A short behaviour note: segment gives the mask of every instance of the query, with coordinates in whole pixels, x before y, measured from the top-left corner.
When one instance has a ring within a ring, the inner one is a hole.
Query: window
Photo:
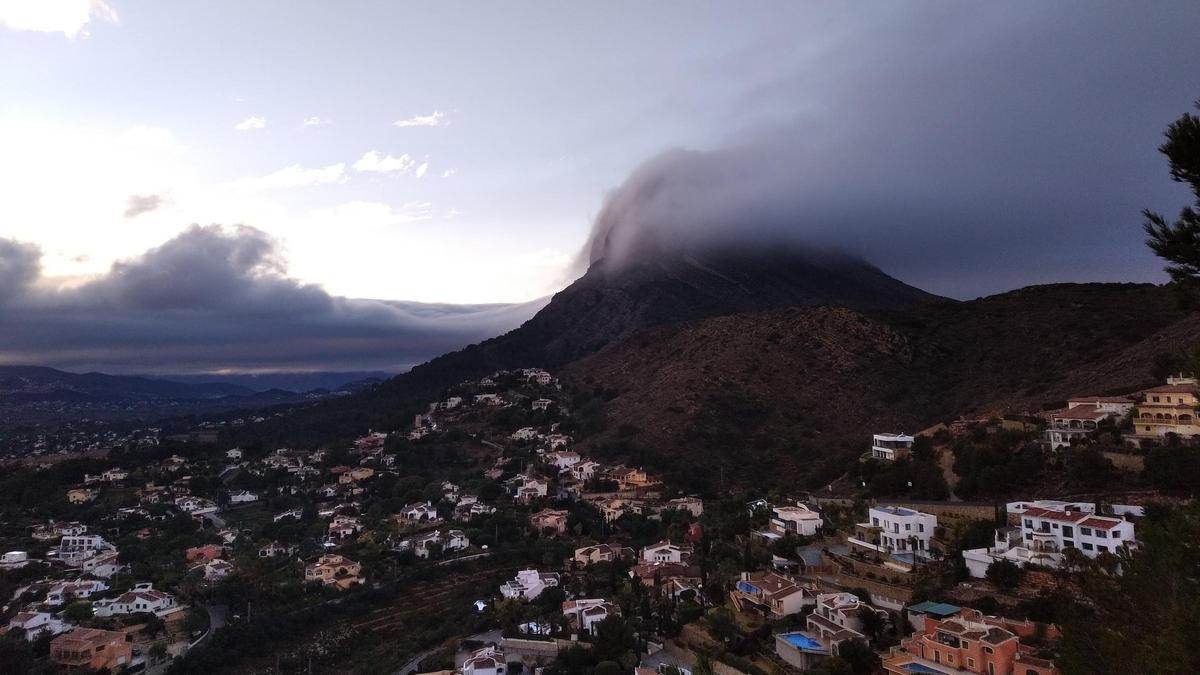
[[[1160,397],[1156,396],[1152,396],[1152,401],[1156,403],[1160,402]]]
[[[983,651],[988,654],[990,654],[994,653],[994,650],[990,647],[988,646],[984,646]]]
[[[1072,526],[1063,525],[1062,528],[1062,535],[1065,537],[1074,537],[1074,530]]]
[[[1095,536],[1098,538],[1107,538],[1107,532],[1103,530],[1095,530]]]
[[[924,531],[924,525],[922,524],[918,524],[918,531],[923,533]]]
[[[1082,549],[1086,551],[1092,551],[1093,549],[1093,545],[1089,543],[1085,542],[1084,541],[1081,545]]]
[[[1082,527],[1080,528],[1081,532],[1081,535],[1086,536],[1091,536],[1092,532],[1091,528],[1086,527]]]
[[[905,531],[911,531],[911,524],[907,523],[905,525]]]
[[[967,660],[967,666],[969,669],[973,669],[976,667],[976,663],[974,658],[968,657]]]
[[[1025,519],[1024,524],[1025,527],[1029,529],[1033,529],[1034,527],[1033,521],[1030,519]]]

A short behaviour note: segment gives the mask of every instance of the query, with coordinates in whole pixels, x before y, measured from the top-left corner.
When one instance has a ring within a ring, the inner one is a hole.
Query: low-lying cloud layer
[[[1109,3],[1103,12],[1051,5],[961,5],[950,3],[915,12],[898,11],[825,45],[816,35],[796,47],[814,53],[806,68],[784,73],[743,100],[747,111],[791,101],[775,122],[741,131],[731,119],[731,138],[711,150],[669,150],[647,161],[607,196],[576,266],[581,269],[602,256],[614,262],[680,245],[720,247],[795,244],[836,248],[861,256],[902,280],[940,294],[968,298],[1035,283],[1096,280],[1164,281],[1160,264],[1142,244],[1140,209],[1151,207],[1172,211],[1186,201],[1186,194],[1169,180],[1165,161],[1156,151],[1163,129],[1200,95],[1200,82],[1186,65],[1200,59],[1200,43],[1185,34],[1200,13],[1183,5],[1136,6]],[[745,68],[772,68],[750,60]]]
[[[250,370],[403,369],[432,357],[514,328],[538,310],[545,301],[513,305],[446,305],[354,299],[332,296],[321,288],[289,278],[276,241],[254,227],[192,226],[176,237],[136,258],[116,263],[106,275],[74,287],[58,288],[40,274],[40,249],[0,237],[0,363],[49,365],[69,369],[93,369],[111,372]]]

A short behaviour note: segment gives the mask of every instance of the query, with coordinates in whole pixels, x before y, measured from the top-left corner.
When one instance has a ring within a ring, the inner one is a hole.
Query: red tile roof
[[[1051,413],[1052,418],[1067,419],[1098,420],[1114,414],[1107,411],[1102,411],[1092,404],[1087,404],[1061,410]]]

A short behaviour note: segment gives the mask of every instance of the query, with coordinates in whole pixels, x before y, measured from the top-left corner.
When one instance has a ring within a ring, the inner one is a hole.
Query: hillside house
[[[245,504],[257,502],[259,498],[257,494],[243,490],[229,494],[229,503],[232,505]]]
[[[403,523],[417,523],[434,521],[438,519],[437,510],[430,502],[422,502],[407,506],[397,514],[397,518]]]
[[[581,456],[577,452],[571,451],[563,450],[549,453],[545,455],[545,461],[549,464],[557,468],[560,472],[564,471],[568,471],[582,460]]]
[[[930,558],[930,545],[937,523],[937,516],[897,506],[872,506],[868,513],[869,522],[856,524],[855,536],[846,539],[853,549],[909,560],[908,553],[915,558]]]
[[[1111,406],[1100,406],[1100,404],[1083,404],[1077,401],[1075,405],[1046,414],[1049,420],[1042,437],[1052,450],[1068,448],[1073,444],[1089,440],[1106,420],[1121,418],[1120,414],[1111,410]]]
[[[227,577],[233,571],[234,566],[227,561],[218,559],[210,562],[204,565],[204,579],[211,582],[218,581]]]
[[[1134,429],[1133,436],[1135,440],[1160,438],[1172,433],[1186,440],[1200,440],[1200,385],[1195,378],[1180,377],[1168,378],[1168,384],[1141,392],[1142,399],[1136,406],[1133,416]]]
[[[567,619],[573,631],[585,634],[594,634],[596,625],[608,617],[618,615],[620,610],[613,604],[604,599],[578,599],[564,601],[562,605],[562,613]]]
[[[224,557],[224,547],[217,544],[206,544],[201,546],[188,548],[185,552],[185,559],[189,562],[198,562],[203,563]]]
[[[679,563],[686,564],[690,562],[693,549],[689,546],[678,545],[666,540],[643,548],[640,555],[641,563]]]
[[[689,512],[693,517],[698,518],[702,516],[703,512],[703,502],[700,498],[692,496],[669,499],[663,507],[663,510],[677,510]]]
[[[243,460],[244,452],[239,448],[234,448],[226,451],[225,455],[227,459],[238,461]]]
[[[58,635],[72,629],[72,625],[47,612],[26,612],[18,613],[9,620],[8,627],[8,633],[20,633],[26,641],[34,641],[42,637]]]
[[[871,457],[878,460],[893,461],[909,455],[916,439],[912,436],[902,433],[879,433],[873,435]]]
[[[287,518],[291,518],[299,521],[303,516],[303,508],[295,508],[273,515],[273,522],[278,522]]]
[[[815,605],[816,593],[812,588],[802,586],[795,580],[774,572],[756,574],[745,571],[730,593],[734,606],[741,612],[754,614],[772,619],[780,619],[800,612],[806,607]]]
[[[866,604],[853,594],[844,593],[817,594],[814,610],[808,617],[806,629],[818,637],[822,644],[830,649],[831,653],[837,654],[839,644],[845,641],[855,639],[864,640],[862,615],[868,612],[874,612],[886,619],[886,612],[877,610]]]
[[[91,604],[96,617],[107,617],[138,613],[152,613],[158,616],[169,614],[179,609],[174,595],[153,589],[151,583],[139,583],[131,590],[117,597],[95,601]]]
[[[306,566],[304,576],[306,582],[317,582],[343,590],[365,582],[361,575],[361,565],[340,555],[334,554],[324,554],[317,561]]]
[[[505,598],[530,600],[541,594],[546,588],[559,586],[559,575],[555,573],[542,573],[534,569],[526,569],[518,572],[513,580],[508,581],[501,585],[500,589],[501,593]]]
[[[569,512],[565,510],[547,509],[543,510],[529,516],[530,526],[540,533],[550,531],[560,535],[566,533]]]
[[[290,557],[294,556],[298,551],[298,546],[284,544],[277,542],[271,542],[258,548],[258,557],[263,558]]]
[[[348,470],[340,475],[338,479],[340,484],[347,484],[354,483],[371,478],[375,473],[375,469],[368,467],[357,467]]]
[[[511,439],[516,440],[532,440],[538,437],[537,431],[531,427],[523,427],[513,432],[510,436]]]
[[[779,535],[793,534],[808,537],[815,536],[823,525],[823,519],[820,513],[805,504],[799,503],[793,506],[780,506],[772,508],[773,516],[769,522],[769,531]]]
[[[996,530],[992,548],[965,550],[962,554],[971,577],[984,578],[988,567],[997,560],[1005,559],[1021,566],[1031,563],[1057,568],[1062,562],[1062,552],[1068,548],[1075,548],[1091,559],[1103,553],[1117,553],[1120,549],[1136,547],[1135,527],[1133,523],[1117,517],[1096,515],[1092,506],[1057,502],[1041,502],[1037,505],[1024,502],[1015,502],[1009,505],[1009,512],[1017,515],[1021,521],[1017,527],[1007,527]]]
[[[570,467],[571,476],[580,481],[585,482],[592,479],[602,468],[599,463],[589,460],[583,460],[578,463]]]
[[[63,581],[55,583],[48,589],[43,603],[50,606],[60,606],[74,600],[88,600],[92,595],[100,593],[109,589],[108,585],[103,581],[95,580],[81,580],[77,581]]]
[[[959,614],[948,618],[925,617],[923,626],[891,650],[883,662],[884,671],[890,675],[910,675],[916,672],[940,675],[957,675],[961,673],[971,673],[978,675],[1012,674],[1017,675],[1061,675],[1052,661],[1036,656],[1033,648],[1021,645],[1018,635],[1002,626],[1003,621],[984,616],[976,610],[962,609]]]
[[[575,549],[573,560],[583,566],[601,562],[610,562],[622,558],[633,559],[633,549],[619,547],[615,545],[605,543]]]
[[[86,628],[76,628],[53,639],[50,645],[50,661],[58,665],[73,668],[86,668],[94,671],[105,670],[116,673],[132,663],[132,645],[125,632]]]
[[[461,667],[462,675],[505,675],[506,665],[504,652],[493,646],[488,646],[473,652],[470,657],[466,659]]]
[[[66,498],[70,504],[83,504],[95,500],[99,494],[98,490],[87,488],[77,488],[69,490],[66,494]]]

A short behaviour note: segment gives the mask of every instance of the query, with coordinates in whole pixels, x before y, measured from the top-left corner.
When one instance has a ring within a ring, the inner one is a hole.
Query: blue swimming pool
[[[800,633],[792,633],[783,636],[783,639],[799,649],[815,651],[824,651],[824,647],[816,639]]]
[[[942,671],[937,670],[918,663],[909,663],[902,666],[905,671],[916,673],[924,673],[929,674],[942,675]]]

